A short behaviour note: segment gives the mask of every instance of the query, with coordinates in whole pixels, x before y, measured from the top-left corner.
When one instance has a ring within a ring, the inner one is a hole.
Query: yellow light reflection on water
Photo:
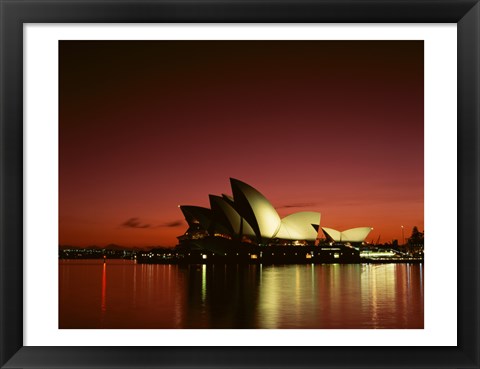
[[[207,284],[207,276],[206,269],[207,267],[204,263],[202,266],[202,284],[201,291],[202,299],[202,303],[205,303],[206,298]]]
[[[278,269],[273,265],[272,265],[262,269],[262,282],[259,287],[259,303],[258,307],[259,315],[259,319],[265,328],[278,328],[279,320],[282,306],[280,304],[281,295],[286,287],[287,291],[289,286],[282,285],[281,281],[283,269]]]

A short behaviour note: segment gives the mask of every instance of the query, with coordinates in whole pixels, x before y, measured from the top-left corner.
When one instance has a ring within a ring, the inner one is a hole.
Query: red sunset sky
[[[375,227],[367,241],[402,239],[401,225],[405,225],[405,237],[409,236],[414,225],[423,231],[424,149],[423,116],[423,41],[61,41],[59,47],[60,76],[59,167],[60,194],[59,243],[78,246],[116,244],[129,246],[174,245],[187,226],[177,205],[209,206],[208,194],[230,193],[229,177],[237,178],[255,187],[268,198],[282,216],[299,211],[318,211],[322,213],[321,225],[341,230],[359,226]]]

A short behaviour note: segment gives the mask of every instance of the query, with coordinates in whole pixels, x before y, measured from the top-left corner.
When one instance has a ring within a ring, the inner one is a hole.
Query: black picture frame
[[[310,1],[278,0],[264,1],[206,0],[188,1],[100,0],[96,1],[54,0],[23,1],[19,0],[0,0],[1,26],[1,114],[0,135],[1,139],[0,268],[0,365],[5,368],[104,368],[108,367],[137,368],[305,368],[310,367],[341,368],[479,368],[479,184],[480,142],[479,138],[480,34],[480,0],[325,0]],[[23,24],[28,23],[144,23],[176,22],[218,23],[457,23],[458,29],[458,274],[458,345],[454,347],[182,347],[23,347],[23,340],[23,67]]]

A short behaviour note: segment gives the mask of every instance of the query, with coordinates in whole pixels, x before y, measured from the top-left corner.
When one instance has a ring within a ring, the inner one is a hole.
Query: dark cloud
[[[121,224],[121,227],[127,228],[146,229],[151,229],[163,227],[177,227],[184,224],[181,220],[177,220],[156,225],[153,225],[141,222],[139,218],[137,217],[132,217],[127,220]]]
[[[140,223],[139,218],[133,217],[134,218],[130,218],[120,225],[123,227],[130,228],[142,228],[142,229],[146,228],[150,228],[152,226],[149,224]]]
[[[179,220],[175,220],[177,221],[167,222],[165,223],[160,226],[167,227],[175,227],[179,226],[183,224],[183,222]]]
[[[293,204],[288,204],[281,206],[277,207],[277,209],[286,208],[299,208],[310,207],[315,205],[315,203],[291,203]]]

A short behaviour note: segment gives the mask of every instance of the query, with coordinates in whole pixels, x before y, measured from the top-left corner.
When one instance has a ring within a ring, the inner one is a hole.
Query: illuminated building
[[[181,254],[200,262],[205,262],[208,254],[208,261],[229,259],[264,262],[358,262],[360,258],[358,248],[351,245],[363,242],[372,228],[368,227],[355,228],[341,232],[330,228],[321,228],[327,238],[326,243],[315,246],[320,226],[321,213],[308,211],[297,212],[281,218],[270,202],[257,190],[244,182],[231,178],[232,195],[209,195],[210,208],[187,205],[179,206],[189,226],[184,235],[178,237],[180,242],[177,248]],[[263,247],[268,245],[268,251]]]
[[[259,191],[244,182],[232,178],[230,179],[233,197],[226,195],[219,196],[209,195],[210,208],[183,205],[179,206],[189,226],[185,234],[179,237],[180,242],[195,240],[214,237],[250,243],[261,244],[283,241],[287,241],[292,244],[296,244],[300,241],[313,243],[318,237],[321,214],[317,212],[299,212],[291,214],[281,219],[274,207]]]
[[[350,229],[343,231],[339,231],[330,228],[322,227],[322,230],[327,237],[328,240],[336,242],[355,243],[360,243],[364,242],[366,238],[373,228],[369,227],[361,227]]]

